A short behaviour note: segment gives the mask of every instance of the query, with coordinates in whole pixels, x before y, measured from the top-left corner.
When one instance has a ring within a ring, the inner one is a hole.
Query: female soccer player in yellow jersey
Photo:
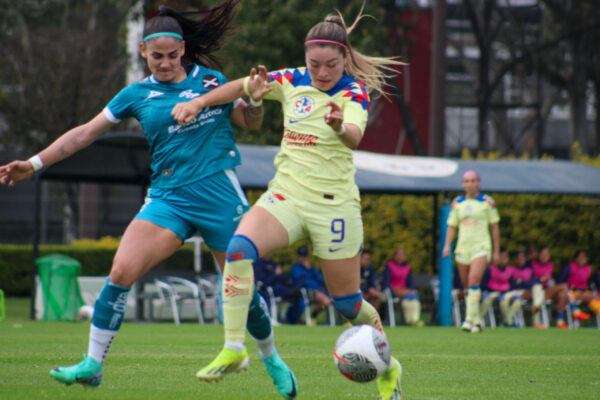
[[[463,176],[463,187],[466,193],[455,198],[452,203],[452,208],[448,220],[448,225],[445,243],[443,250],[443,257],[450,256],[450,245],[454,239],[457,228],[459,232],[456,249],[454,253],[463,286],[468,287],[466,298],[466,318],[460,329],[474,333],[480,332],[482,328],[479,307],[481,292],[480,285],[482,277],[491,260],[495,265],[499,260],[500,249],[499,216],[493,198],[480,192],[480,176],[474,171],[466,171]],[[490,238],[490,230],[493,243],[493,253]]]
[[[197,373],[198,379],[206,381],[220,380],[224,374],[243,369],[247,362],[247,353],[244,344],[244,325],[253,284],[252,262],[259,256],[288,246],[305,237],[311,238],[315,254],[320,260],[327,287],[333,298],[336,309],[354,324],[369,324],[382,331],[381,320],[375,309],[361,297],[359,288],[360,278],[359,258],[363,239],[359,192],[354,180],[355,171],[352,154],[362,138],[367,120],[370,91],[382,92],[385,77],[401,62],[391,59],[364,56],[352,48],[348,37],[361,17],[360,13],[351,27],[347,27],[341,15],[328,16],[309,31],[304,42],[306,67],[282,69],[268,74],[263,65],[249,77],[231,82],[189,102],[176,105],[171,112],[180,125],[192,120],[200,110],[209,105],[225,103],[246,94],[253,104],[261,103],[263,98],[281,102],[284,115],[284,131],[280,151],[275,160],[277,172],[268,189],[244,217],[228,246],[223,288],[225,336],[225,346],[216,359]],[[392,358],[388,370],[377,381],[381,399],[400,399],[401,364]]]

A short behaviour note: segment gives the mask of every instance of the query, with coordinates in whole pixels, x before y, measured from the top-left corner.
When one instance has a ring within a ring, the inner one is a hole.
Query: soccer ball
[[[390,348],[389,343],[384,335],[370,325],[358,325],[345,330],[339,337],[336,342],[334,350],[334,361],[343,376],[353,381],[362,383],[371,381],[378,377],[387,370],[390,362]]]
[[[86,305],[81,306],[78,312],[79,317],[84,320],[91,320],[93,315],[94,307],[86,304]]]

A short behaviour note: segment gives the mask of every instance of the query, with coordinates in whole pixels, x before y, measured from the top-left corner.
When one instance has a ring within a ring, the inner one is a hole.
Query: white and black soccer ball
[[[91,320],[93,315],[94,309],[94,307],[90,305],[84,304],[86,305],[81,306],[78,312],[79,317],[84,320]]]
[[[390,347],[386,337],[376,329],[369,325],[358,325],[345,330],[337,339],[334,350],[334,361],[342,374],[350,380],[357,382],[369,382],[382,375],[387,369],[390,362]]]

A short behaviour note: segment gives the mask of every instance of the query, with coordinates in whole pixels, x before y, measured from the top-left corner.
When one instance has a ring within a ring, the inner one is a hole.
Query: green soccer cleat
[[[215,382],[222,380],[225,375],[229,373],[246,371],[249,365],[249,357],[246,349],[240,352],[227,348],[223,348],[217,357],[208,365],[197,372],[196,376],[200,381]]]
[[[51,377],[58,381],[68,385],[75,383],[81,384],[85,386],[96,387],[100,385],[102,378],[102,364],[90,357],[84,356],[84,360],[78,364],[72,366],[64,367],[63,366],[52,369],[50,372]]]
[[[288,367],[275,350],[271,356],[266,358],[260,357],[261,360],[279,392],[283,397],[289,400],[293,399],[297,396],[298,386],[296,378],[292,370]]]
[[[377,384],[381,400],[401,400],[402,397],[401,384],[402,367],[399,361],[392,357],[392,361],[394,362],[394,366],[386,371],[379,377],[377,379]]]

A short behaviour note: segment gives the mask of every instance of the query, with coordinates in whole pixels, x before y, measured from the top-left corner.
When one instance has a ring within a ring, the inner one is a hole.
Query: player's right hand
[[[24,161],[16,160],[8,164],[0,166],[0,184],[6,184],[11,187],[15,185],[17,182],[22,181],[28,179],[32,176],[34,172],[33,165],[28,161]]]

